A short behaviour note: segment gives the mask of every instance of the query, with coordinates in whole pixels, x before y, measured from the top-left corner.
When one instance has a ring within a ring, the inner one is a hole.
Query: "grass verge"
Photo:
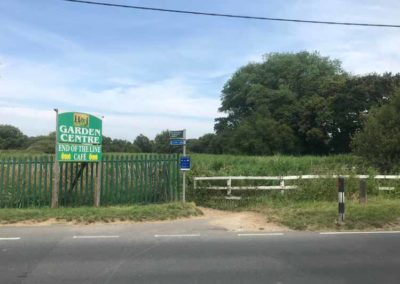
[[[149,221],[168,220],[200,215],[203,213],[192,203],[178,203],[157,204],[147,205],[117,206],[95,208],[91,207],[61,208],[56,209],[46,208],[9,209],[0,209],[0,224],[10,224],[20,222],[43,222],[52,219],[62,221],[82,223],[104,222],[125,221]]]
[[[338,211],[337,203],[320,201],[311,202],[303,201],[280,201],[282,202],[271,201],[261,204],[254,205],[250,210],[262,213],[266,216],[269,221],[279,223],[295,230],[308,230],[312,231],[337,230],[366,230],[389,229],[400,229],[400,200],[396,199],[387,199],[379,197],[374,197],[369,199],[367,204],[360,204],[355,201],[346,203],[346,220],[344,225],[337,225]]]

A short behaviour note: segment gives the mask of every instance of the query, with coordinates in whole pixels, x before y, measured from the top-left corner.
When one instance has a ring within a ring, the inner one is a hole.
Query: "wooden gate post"
[[[338,182],[338,207],[339,215],[338,222],[340,225],[344,224],[345,218],[345,192],[344,177],[340,176],[339,175]]]
[[[53,184],[52,191],[51,208],[58,208],[59,204],[59,187],[60,171],[60,167],[57,155],[57,144],[58,124],[58,110],[56,107],[54,110],[56,113],[56,128],[55,149],[55,157],[53,167]]]
[[[362,203],[366,203],[367,197],[367,191],[366,180],[364,179],[360,179],[360,185],[359,198],[359,202]]]
[[[99,207],[100,206],[100,202],[101,184],[102,164],[102,162],[98,162],[97,164],[96,171],[96,180],[94,192],[94,205],[95,207]]]

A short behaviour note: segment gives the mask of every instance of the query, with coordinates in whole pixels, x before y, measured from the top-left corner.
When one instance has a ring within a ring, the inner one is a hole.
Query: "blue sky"
[[[400,29],[386,29],[300,24],[193,16],[76,4],[55,0],[1,0],[0,8],[0,124],[13,124],[29,135],[45,134],[53,130],[55,121],[52,109],[57,106],[61,111],[77,111],[93,113],[104,117],[104,134],[115,138],[134,139],[140,132],[152,138],[162,130],[186,128],[191,138],[213,131],[214,119],[224,114],[218,113],[221,91],[224,84],[239,67],[251,62],[261,61],[264,54],[271,52],[319,51],[324,55],[341,60],[345,69],[356,74],[391,72],[400,72]],[[183,9],[260,16],[400,24],[400,0],[378,1],[335,0],[329,1],[306,0],[300,1],[221,0],[217,1],[172,0],[168,1],[108,0],[107,2],[177,9]]]

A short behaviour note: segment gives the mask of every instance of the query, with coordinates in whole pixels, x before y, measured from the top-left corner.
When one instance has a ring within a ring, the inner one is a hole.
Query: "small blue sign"
[[[191,165],[190,162],[190,157],[185,156],[180,158],[180,168],[182,171],[186,171],[190,170]]]
[[[178,146],[181,145],[185,145],[185,140],[181,139],[172,139],[174,140],[170,140],[170,145]]]

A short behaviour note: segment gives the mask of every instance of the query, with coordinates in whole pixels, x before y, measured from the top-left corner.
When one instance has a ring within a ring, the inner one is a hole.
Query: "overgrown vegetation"
[[[346,218],[344,226],[337,223],[338,215],[337,203],[333,202],[313,201],[305,201],[299,202],[287,201],[283,202],[269,201],[255,205],[251,210],[264,214],[268,220],[279,223],[295,230],[353,230],[376,229],[396,229],[400,228],[400,200],[378,197],[369,198],[368,204],[361,204],[353,200],[346,203]]]
[[[210,182],[199,182],[199,187],[196,191],[189,185],[188,197],[199,205],[219,209],[231,211],[253,211],[263,213],[269,221],[276,222],[297,230],[342,230],[385,229],[400,228],[400,180],[379,181],[371,178],[367,180],[368,203],[364,205],[358,203],[360,180],[356,178],[346,178],[345,182],[346,200],[346,222],[344,226],[338,226],[336,221],[338,217],[337,198],[337,179],[324,179],[287,181],[286,185],[295,184],[299,189],[287,190],[282,194],[280,190],[264,191],[245,190],[241,191],[233,191],[233,196],[240,196],[242,200],[226,200],[227,191],[206,190],[200,186],[210,186]],[[380,173],[375,168],[364,162],[361,158],[351,155],[340,155],[320,157],[312,156],[293,157],[288,156],[255,157],[251,156],[213,155],[192,155],[193,163],[193,168],[189,175],[189,182],[192,186],[192,176],[268,176],[315,174],[339,174],[346,175],[367,174],[372,175]],[[279,181],[252,181],[233,181],[233,186],[240,185],[279,185]],[[386,186],[395,187],[394,191],[384,192],[378,190],[378,186]],[[215,185],[226,186],[226,181],[211,183]]]
[[[356,153],[364,158],[383,172],[392,172],[400,170],[400,96],[400,88],[394,97],[393,96],[389,103],[379,108],[374,108],[368,116],[363,129],[357,133],[354,139],[353,144]]]
[[[97,208],[89,207],[67,208],[60,207],[56,210],[48,208],[9,209],[0,209],[0,224],[8,224],[25,221],[36,222],[42,222],[51,219],[55,219],[58,221],[62,221],[84,223],[103,222],[126,221],[147,221],[168,220],[186,217],[201,215],[201,211],[198,210],[193,203],[168,203],[166,204],[144,205],[120,206],[114,206]]]
[[[199,187],[195,192],[193,188],[193,177],[198,176],[270,176],[303,175],[313,174],[330,175],[334,174],[343,175],[370,174],[377,174],[376,170],[367,164],[360,158],[352,155],[319,156],[303,156],[299,157],[287,156],[245,156],[223,155],[198,155],[192,155],[193,165],[192,169],[188,174],[188,179],[189,189],[188,196],[196,202],[200,204],[208,204],[210,198],[218,197],[222,198],[226,196],[226,192],[220,192],[213,190],[208,191],[200,187],[210,185],[210,182],[198,182]],[[284,195],[291,200],[333,200],[337,198],[337,193],[336,180],[332,179],[318,179],[316,180],[286,181],[286,185],[294,184],[299,186],[299,189],[288,191]],[[267,195],[271,198],[276,198],[276,192],[254,191],[245,190],[247,191],[235,192],[232,194],[252,199]],[[232,186],[247,185],[279,185],[279,181],[234,181]],[[346,182],[346,188],[349,193],[358,191],[359,186],[359,179],[348,179]],[[368,180],[369,194],[375,194],[377,181],[373,180]],[[227,186],[225,181],[211,183],[215,185]]]

